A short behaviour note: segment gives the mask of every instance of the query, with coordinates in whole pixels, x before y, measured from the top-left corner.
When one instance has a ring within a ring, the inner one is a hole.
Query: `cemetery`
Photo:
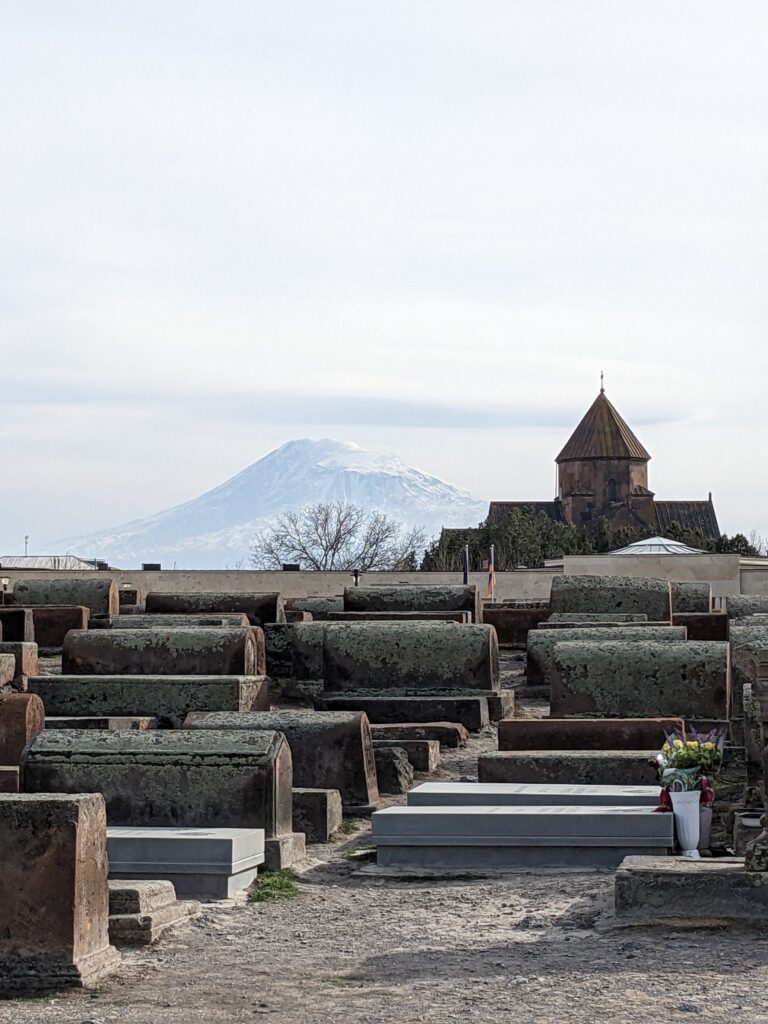
[[[763,829],[768,708],[768,614],[762,604],[735,597],[715,612],[707,588],[655,579],[563,575],[554,578],[550,602],[532,609],[499,602],[487,609],[474,586],[361,585],[344,589],[337,599],[286,599],[279,593],[178,592],[123,595],[111,579],[26,581],[13,588],[0,615],[0,993],[0,1012],[20,997],[112,991],[142,951],[206,943],[205,921],[219,920],[219,946],[239,949],[237,917],[273,878],[293,878],[301,898],[280,903],[280,929],[306,914],[307,900],[345,888],[353,915],[367,898],[386,913],[404,913],[405,892],[451,893],[459,885],[473,907],[484,892],[492,901],[523,877],[527,891],[545,892],[547,878],[575,893],[598,892],[600,910],[588,916],[593,935],[627,936],[644,929],[764,929],[768,886],[768,834]]]

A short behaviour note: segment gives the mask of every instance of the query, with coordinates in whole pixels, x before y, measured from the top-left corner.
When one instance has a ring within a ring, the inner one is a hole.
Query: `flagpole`
[[[493,569],[491,580],[491,598],[493,602],[495,599],[495,546],[493,543],[491,546],[491,557],[492,571]]]
[[[468,587],[469,581],[469,545],[465,544],[464,552],[463,569],[463,584]]]

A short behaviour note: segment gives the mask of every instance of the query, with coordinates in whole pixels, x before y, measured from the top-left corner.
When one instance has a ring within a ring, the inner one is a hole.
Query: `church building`
[[[602,386],[599,394],[555,460],[558,468],[558,490],[554,501],[491,501],[488,519],[498,521],[515,507],[530,507],[543,511],[554,520],[572,524],[588,532],[601,517],[614,527],[627,526],[642,531],[649,529],[664,537],[673,524],[702,533],[705,537],[717,539],[720,533],[711,495],[705,500],[683,501],[659,501],[648,485],[648,466],[651,456],[609,400]]]

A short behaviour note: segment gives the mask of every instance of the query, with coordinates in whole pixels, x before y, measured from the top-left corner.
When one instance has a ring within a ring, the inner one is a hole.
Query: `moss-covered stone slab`
[[[257,640],[251,628],[204,628],[181,629],[138,629],[70,631],[65,638],[62,659],[62,672],[66,675],[227,675],[257,675],[259,662]]]
[[[599,575],[588,575],[580,576],[563,574],[554,576],[551,591],[551,609],[553,613],[585,612],[590,613],[645,613],[649,620],[671,621],[671,604],[670,583],[662,579]]]

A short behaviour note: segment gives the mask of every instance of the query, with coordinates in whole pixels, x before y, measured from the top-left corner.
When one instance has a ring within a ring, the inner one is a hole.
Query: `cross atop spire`
[[[604,394],[605,391],[604,386],[604,373],[601,369],[600,378],[600,394]]]

